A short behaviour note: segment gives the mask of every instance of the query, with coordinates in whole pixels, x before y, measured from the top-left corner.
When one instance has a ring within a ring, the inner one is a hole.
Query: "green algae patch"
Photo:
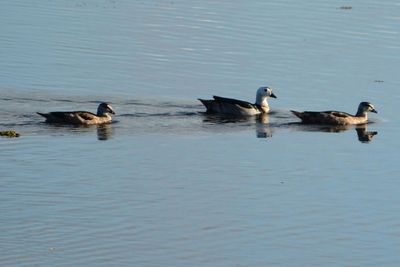
[[[20,135],[19,133],[13,130],[9,130],[5,131],[0,131],[0,136],[5,137],[13,138],[15,137],[19,137]]]

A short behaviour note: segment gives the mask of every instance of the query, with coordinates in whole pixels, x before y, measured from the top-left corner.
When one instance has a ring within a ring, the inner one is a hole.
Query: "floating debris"
[[[350,6],[342,6],[338,9],[345,10],[350,10],[354,7]]]
[[[374,83],[383,83],[385,81],[381,80],[374,80]]]
[[[6,131],[0,131],[0,136],[13,138],[15,137],[19,137],[20,135],[20,134],[13,130],[8,130]]]

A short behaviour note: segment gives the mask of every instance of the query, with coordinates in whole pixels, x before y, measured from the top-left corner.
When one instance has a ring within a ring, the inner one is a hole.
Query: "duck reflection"
[[[113,131],[111,124],[103,124],[101,125],[97,125],[97,136],[98,140],[104,141],[110,139],[112,137]]]
[[[66,129],[69,133],[74,134],[78,134],[93,133],[95,128],[96,129],[97,135],[97,139],[102,141],[110,139],[112,137],[113,131],[111,124],[93,125],[79,125],[57,124],[52,124],[50,125],[46,125],[47,127],[52,133],[57,134],[65,134]]]
[[[218,124],[238,123],[243,123],[250,122],[254,120],[254,117],[252,116],[236,116],[228,115],[214,114],[202,113],[204,117],[203,122],[207,123]]]
[[[268,138],[272,137],[272,133],[273,133],[272,129],[270,126],[270,118],[269,114],[264,113],[259,115],[258,115],[256,119],[256,134],[257,138]]]
[[[371,142],[374,137],[374,136],[378,134],[378,132],[374,131],[368,131],[368,124],[352,125],[316,125],[304,124],[300,123],[302,132],[303,131],[317,131],[326,132],[337,133],[346,131],[351,129],[355,129],[356,131],[358,140],[363,143],[367,143]]]
[[[248,129],[249,126],[255,127],[256,133],[257,138],[267,138],[272,137],[272,129],[269,124],[270,119],[269,114],[260,114],[256,116],[238,116],[220,115],[203,113],[204,117],[203,122],[221,125],[227,124],[237,124],[237,130],[244,129]]]
[[[367,124],[363,124],[365,125],[360,125],[356,127],[357,134],[358,138],[359,141],[363,143],[367,143],[371,142],[374,136],[378,134],[378,132],[376,131],[367,131],[368,129]]]

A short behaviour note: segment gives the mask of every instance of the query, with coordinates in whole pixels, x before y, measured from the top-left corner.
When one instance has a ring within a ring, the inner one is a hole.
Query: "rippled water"
[[[0,129],[14,129],[21,133],[21,138],[0,138],[0,266],[394,266],[398,265],[399,226],[398,131],[397,104],[400,97],[398,91],[400,4],[395,1],[286,1],[245,3],[241,1],[60,1],[5,1],[0,7]],[[208,116],[198,99],[218,95],[253,101],[256,88],[263,85],[272,86],[278,98],[270,101],[272,113],[261,118],[237,119]],[[367,128],[357,127],[339,128],[301,125],[289,110],[341,110],[354,113],[359,101],[371,101],[380,113],[371,115],[371,122]],[[98,127],[75,127],[45,124],[37,112],[60,110],[88,110],[94,112],[101,101],[110,101],[117,113],[112,124]]]

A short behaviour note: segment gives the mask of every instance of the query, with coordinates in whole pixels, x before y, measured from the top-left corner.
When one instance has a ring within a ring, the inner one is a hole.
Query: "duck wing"
[[[335,111],[308,111],[302,112],[292,111],[292,113],[301,119],[303,123],[318,124],[326,124],[339,125],[343,125],[348,123],[348,119],[353,117],[353,116],[345,112]]]
[[[254,108],[258,108],[255,105],[249,102],[235,99],[222,97],[217,96],[213,96],[214,100],[221,103],[226,103],[240,106],[241,107],[250,109]]]
[[[43,113],[38,112],[36,113],[46,118],[46,122],[53,123],[63,123],[68,122],[71,118],[71,116],[72,112],[59,112],[55,111],[57,112]]]
[[[78,116],[82,118],[82,119],[86,121],[90,121],[94,120],[98,118],[94,113],[83,111],[76,111],[78,112],[73,112]]]
[[[88,124],[88,122],[96,121],[97,117],[94,113],[83,111],[65,112],[61,112],[55,111],[57,112],[52,112],[44,114],[45,113],[39,113],[38,111],[38,114],[46,118],[46,122],[53,123],[84,124]]]
[[[335,111],[325,111],[320,113],[325,113],[326,115],[335,117],[342,118],[352,117],[354,116],[350,114],[345,112]]]

